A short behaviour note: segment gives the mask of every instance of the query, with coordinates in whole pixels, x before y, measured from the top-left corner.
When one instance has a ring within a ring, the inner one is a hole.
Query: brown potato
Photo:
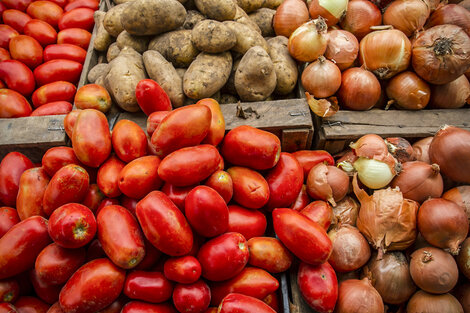
[[[262,33],[261,30],[257,24],[251,19],[249,17],[245,11],[237,5],[237,10],[235,18],[233,20],[242,24],[244,24],[247,26],[248,26],[257,32],[261,34]]]
[[[131,2],[127,2],[115,6],[109,9],[105,16],[103,21],[103,25],[106,30],[111,36],[116,37],[124,30],[123,26],[121,24],[121,16],[124,10],[130,3]]]
[[[119,34],[116,40],[117,46],[118,44],[119,49],[122,49],[127,46],[132,48],[138,52],[141,53],[145,52],[147,49],[150,39],[148,36],[134,36],[130,34],[126,31],[125,30]]]
[[[249,18],[254,22],[257,24],[261,31],[263,37],[271,37],[275,36],[275,34],[273,26],[273,21],[274,15],[277,11],[267,8],[262,8],[252,12],[254,13],[249,14]]]
[[[196,24],[201,21],[206,19],[204,15],[202,15],[199,11],[193,10],[188,10],[184,24],[182,25],[182,29],[193,29]]]
[[[231,49],[236,43],[236,37],[233,31],[226,26],[221,22],[213,20],[203,20],[194,27],[191,32],[191,39],[195,47],[200,50],[205,52],[214,53],[218,53],[226,51]]]
[[[275,92],[280,95],[286,95],[293,91],[296,85],[299,73],[296,61],[290,56],[287,46],[288,42],[287,38],[283,36],[278,36],[268,40],[268,44],[270,48],[269,54],[274,65],[274,69],[276,73],[277,80]]]
[[[263,7],[264,1],[265,0],[236,0],[237,3],[239,7],[241,7],[246,13],[250,13],[262,7]]]
[[[247,25],[232,21],[226,21],[222,22],[231,29],[235,34],[237,39],[237,43],[232,49],[232,50],[242,54],[246,53],[249,49],[255,46],[259,46],[263,48],[266,52],[270,51],[266,41],[262,36]]]
[[[194,45],[191,39],[192,30],[175,30],[157,36],[152,39],[148,45],[148,49],[157,51],[176,67],[188,67],[195,58],[199,54],[199,50]]]
[[[95,50],[104,52],[105,51],[106,51],[113,41],[114,40],[112,36],[108,33],[104,27],[103,22],[106,15],[106,13],[98,10],[99,11],[95,11],[94,16],[95,25],[96,29],[96,33],[95,38],[93,42],[93,46]]]
[[[96,64],[93,68],[92,67],[88,73],[87,78],[89,83],[95,83],[95,82],[99,77],[107,75],[110,69],[110,67],[108,63],[99,63],[101,64]]]
[[[217,20],[218,21],[232,20],[235,16],[236,12],[236,3],[232,0],[194,0],[194,2],[199,11],[203,14],[208,18]]]
[[[117,44],[116,41],[109,46],[107,53],[107,59],[108,63],[110,62],[119,55],[120,51],[120,49]]]

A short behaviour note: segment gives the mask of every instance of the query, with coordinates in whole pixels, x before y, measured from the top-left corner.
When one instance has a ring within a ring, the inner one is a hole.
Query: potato
[[[124,29],[121,24],[121,16],[124,10],[130,3],[131,2],[125,2],[127,3],[120,4],[113,7],[109,9],[105,16],[103,21],[103,25],[106,30],[111,36],[116,37],[121,33]]]
[[[220,100],[219,103],[222,104],[226,104],[235,103],[239,102],[239,99],[236,97],[230,94],[221,94]]]
[[[213,20],[205,20],[198,23],[192,30],[191,35],[192,41],[196,48],[202,51],[212,53],[218,53],[226,51],[231,49],[236,43],[236,37],[233,31],[226,26],[221,22]]]
[[[261,34],[262,33],[261,30],[257,24],[251,19],[249,17],[245,11],[237,5],[237,9],[236,16],[235,15],[234,21],[237,22],[244,24],[248,26],[257,32]]]
[[[275,93],[282,95],[286,95],[293,91],[297,82],[298,76],[298,68],[295,60],[290,56],[287,45],[289,40],[283,36],[278,36],[268,40],[268,44],[270,48],[269,54],[274,65],[274,69],[276,73],[277,79]]]
[[[185,98],[183,91],[183,87],[182,78],[178,74],[174,66],[163,57],[158,51],[152,50],[148,50],[143,55],[144,64],[150,78],[156,81],[165,91],[169,97],[174,107],[179,107],[183,105]]]
[[[194,2],[199,11],[207,17],[207,18],[212,19],[219,21],[231,20],[235,17],[236,13],[236,3],[232,0],[194,0]]]
[[[95,82],[94,83],[103,87],[106,88],[105,81],[105,77],[104,75],[99,77],[95,80]]]
[[[202,51],[191,64],[185,74],[183,80],[183,89],[185,94],[192,99],[200,99],[210,97],[223,87],[227,81],[232,67],[232,57],[229,51],[218,54],[210,54]]]
[[[115,5],[116,4],[120,4],[133,1],[135,0],[114,0]]]
[[[178,75],[182,80],[184,76],[184,75],[187,70],[187,68],[176,68],[176,71]]]
[[[107,53],[107,59],[108,63],[110,62],[119,55],[120,51],[120,49],[118,46],[116,42],[113,42],[109,47]]]
[[[263,5],[264,8],[268,8],[276,10],[282,3],[285,0],[265,0],[263,4]]]
[[[265,1],[266,0],[236,0],[237,5],[241,8],[247,13],[250,13],[262,7]]]
[[[140,80],[148,78],[147,77],[141,55],[133,49],[129,47],[124,47],[116,58],[109,63],[111,68],[104,81],[106,88],[115,102],[123,109],[130,112],[136,112],[140,110],[135,94],[135,89]]]
[[[237,44],[231,49],[242,54],[246,53],[249,49],[255,46],[259,46],[263,48],[267,52],[269,49],[267,43],[260,33],[258,33],[248,26],[247,25],[232,21],[226,21],[222,22],[231,29],[235,33],[237,40]]]
[[[256,46],[249,49],[242,58],[235,74],[235,87],[242,101],[260,101],[264,100],[270,96],[276,87],[276,74],[273,63],[267,52],[259,46]]]
[[[235,73],[238,67],[242,57],[236,58],[232,55],[233,61],[234,59],[233,64],[230,75],[226,83],[222,89],[222,90],[224,93],[228,93],[233,95],[237,95],[234,82]]]
[[[130,34],[126,31],[122,31],[118,36],[116,40],[116,42],[119,48],[122,49],[127,46],[132,48],[138,52],[138,53],[142,53],[146,51],[150,40],[151,39],[147,36],[134,36]]]
[[[123,10],[121,17],[121,23],[124,29],[132,35],[140,36],[155,35],[173,30],[183,25],[186,17],[186,10],[182,4],[176,0],[136,0],[129,3],[127,7]]]
[[[176,67],[188,67],[195,58],[199,54],[199,50],[194,45],[191,40],[191,30],[177,30],[169,32],[154,37],[150,42],[148,46],[148,50],[156,50],[161,54]]]
[[[108,63],[99,63],[101,64],[96,64],[93,68],[92,67],[88,73],[87,78],[90,83],[95,83],[95,82],[99,77],[107,75],[110,69],[110,67]]]
[[[263,37],[270,37],[275,36],[275,34],[273,26],[273,21],[274,15],[277,11],[267,8],[261,8],[250,14],[249,17],[252,21],[256,23],[260,29]]]
[[[201,21],[206,19],[199,11],[193,10],[188,10],[187,13],[185,21],[183,25],[182,24],[182,29],[193,29],[196,24]]]
[[[95,11],[94,15],[94,19],[97,31],[96,32],[95,38],[93,44],[94,49],[98,51],[103,51],[101,52],[107,51],[108,47],[110,46],[114,39],[112,37],[105,29],[103,24],[104,18],[106,15],[106,13],[102,11]]]

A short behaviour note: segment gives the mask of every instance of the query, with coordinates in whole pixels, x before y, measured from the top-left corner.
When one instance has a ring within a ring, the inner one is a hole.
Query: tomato
[[[18,60],[26,65],[32,69],[36,68],[38,66],[42,63],[43,59],[43,50],[41,46],[37,40],[32,37],[25,35],[19,35],[12,38],[9,43],[9,49],[12,59]]]
[[[231,178],[229,174],[225,171],[219,170],[214,173],[206,180],[205,185],[212,188],[218,192],[223,198],[226,203],[230,201],[233,195],[233,183]]]
[[[121,171],[126,164],[114,155],[111,155],[100,167],[98,171],[97,183],[101,191],[107,196],[112,198],[121,195],[118,182],[119,182],[119,176]]]
[[[275,311],[261,300],[248,296],[236,293],[231,293],[224,298],[218,309],[218,313],[254,313],[252,312],[261,313],[275,313]]]
[[[151,137],[153,133],[158,126],[161,122],[170,112],[171,111],[157,111],[150,114],[147,119],[147,134]]]
[[[20,219],[18,215],[17,210],[14,209],[9,207],[0,207],[0,238],[11,228],[15,225],[20,222]]]
[[[201,272],[201,266],[198,260],[193,256],[185,256],[181,257],[170,258],[165,262],[164,267],[164,276],[171,280],[179,283],[188,284],[196,282],[200,278]]]
[[[123,161],[127,163],[146,155],[147,147],[147,138],[142,128],[134,122],[129,120],[123,119],[116,123],[112,132],[112,141],[113,149],[118,157]],[[76,98],[81,95],[79,88]],[[100,88],[107,92],[103,87],[96,85]],[[86,97],[86,94],[82,94],[82,99]],[[84,99],[78,102],[81,103],[86,101]],[[151,156],[155,158],[159,160],[157,156]],[[111,100],[109,97],[109,104],[111,104]],[[89,96],[93,99],[93,94]],[[83,87],[89,86],[93,86],[91,85],[86,85]],[[76,100],[76,106],[80,108],[77,104]]]
[[[4,24],[0,25],[0,47],[5,49],[9,49],[9,43],[11,39],[12,38],[19,35],[19,34],[15,29],[8,25],[2,25]]]
[[[275,292],[268,295],[268,296],[263,299],[263,302],[267,304],[273,309],[277,312],[281,312],[280,305],[280,301],[278,293]]]
[[[43,196],[50,179],[43,167],[36,167],[24,171],[20,179],[16,206],[19,217],[23,220],[29,217],[37,215],[47,217],[47,216],[43,209]]]
[[[0,163],[0,201],[5,205],[12,207],[16,206],[17,195],[19,190],[19,185],[21,176],[23,172],[33,167],[33,163],[24,155],[18,152],[10,152],[4,157]]]
[[[120,313],[122,309],[124,306],[128,301],[127,297],[121,295],[118,299],[105,308],[99,311],[99,313]]]
[[[8,50],[3,48],[0,48],[0,62],[2,61],[11,59],[11,58],[10,54]]]
[[[2,2],[7,8],[12,9],[18,10],[23,12],[26,11],[27,8],[30,3],[34,1],[35,0],[2,0]]]
[[[49,305],[43,301],[35,297],[26,296],[22,296],[15,302],[15,306],[19,312],[43,313],[47,312],[49,308]]]
[[[304,183],[296,199],[293,204],[289,207],[292,209],[298,211],[300,211],[308,205],[311,201],[311,200],[307,192],[307,187]]]
[[[41,280],[49,282],[49,283],[59,285],[65,283],[80,266],[84,264],[86,257],[86,252],[85,248],[70,249],[62,248],[54,242],[43,249],[39,254],[35,262],[35,267],[36,273]]]
[[[12,277],[33,267],[37,256],[51,241],[47,228],[47,220],[39,216],[33,216],[13,226],[5,235],[0,238],[0,279]]]
[[[198,101],[195,105],[203,105],[208,107],[211,111],[212,116],[211,121],[209,132],[205,138],[203,139],[202,143],[206,144],[210,144],[216,146],[223,140],[225,133],[225,122],[219,103],[215,100],[210,98],[206,98]]]
[[[221,153],[225,160],[235,165],[243,166],[258,170],[270,169],[276,165],[280,157],[281,147],[279,138],[268,132],[251,127],[252,126],[243,125],[235,128],[228,132],[224,139],[221,149]]]
[[[79,109],[95,109],[105,113],[111,108],[112,102],[111,98],[106,88],[96,84],[87,84],[78,89],[74,99],[74,105]],[[145,136],[145,147],[147,147],[147,139]],[[115,125],[113,132],[114,133],[117,125]],[[86,51],[82,50],[84,51],[86,57]],[[82,49],[76,46],[78,49]],[[141,130],[140,126],[138,130]],[[141,132],[145,135],[143,131]]]
[[[42,47],[45,47],[51,44],[55,44],[57,40],[57,33],[55,29],[50,25],[42,20],[36,19],[32,19],[25,25],[24,30],[24,34],[32,37],[37,40]]]
[[[173,306],[167,303],[163,304],[153,304],[144,302],[136,301],[132,301],[128,303],[127,303],[122,309],[121,313],[150,313],[148,312],[155,313],[174,313],[178,312],[173,308]]]
[[[64,127],[65,131],[70,139],[72,139],[73,135],[73,130],[79,114],[80,114],[82,110],[73,110],[69,113],[68,113],[64,119]]]
[[[33,111],[30,116],[36,116],[57,115],[62,115],[67,114],[71,111],[73,106],[71,103],[64,101],[57,101],[55,102],[51,102],[43,105]]]
[[[241,233],[247,240],[253,237],[263,236],[266,230],[267,224],[266,216],[262,212],[255,210],[250,210],[237,205],[228,205],[229,213],[229,227],[228,231]]]
[[[151,113],[161,111],[171,111],[172,107],[171,102],[168,96],[158,83],[151,79],[146,79],[139,81],[136,87],[135,93],[138,104],[142,110],[148,117]]]
[[[270,237],[254,237],[248,240],[248,247],[250,254],[249,264],[266,270],[271,273],[278,273],[283,272],[289,269],[293,260],[293,256],[288,250],[278,239]]]
[[[0,302],[0,313],[7,313],[18,312],[15,306],[14,307],[11,303],[5,302]],[[0,4],[1,6],[1,2]]]
[[[107,257],[103,249],[102,248],[101,244],[98,239],[94,239],[88,246],[87,253],[87,262],[89,262],[89,261],[101,258],[107,258]],[[116,204],[119,205],[119,203]]]
[[[333,220],[334,216],[333,211],[330,205],[326,201],[318,200],[312,202],[299,212],[306,216],[310,219],[318,224],[322,227],[327,231]]]
[[[27,23],[31,20],[31,17],[27,14],[18,10],[13,9],[9,9],[4,11],[3,11],[2,15],[3,19],[3,23],[10,26],[20,33],[24,33],[24,28]]]
[[[64,8],[64,11],[67,12],[76,8],[89,8],[93,10],[94,11],[98,10],[99,6],[99,1],[95,0],[77,0],[69,2]]]
[[[96,213],[98,209],[100,204],[105,197],[104,193],[100,190],[97,184],[90,184],[89,188],[85,197],[83,201],[82,200],[82,204],[89,208],[96,216],[98,214]]]
[[[83,29],[77,28],[69,28],[60,31],[57,36],[57,44],[71,44],[76,45],[86,50],[87,50],[91,39],[92,34],[89,32]]]
[[[76,91],[75,85],[69,82],[63,81],[57,81],[42,86],[35,90],[32,96],[32,103],[36,108],[47,103],[59,101],[63,101],[72,102]]]
[[[184,213],[185,211],[185,200],[190,191],[195,187],[194,185],[190,186],[183,187],[179,187],[172,185],[168,183],[165,183],[161,189],[162,192],[166,194],[175,205]]]
[[[14,302],[18,299],[20,291],[20,287],[18,283],[15,279],[7,279],[5,280],[1,280],[0,283],[0,301],[5,302]]]
[[[64,8],[68,2],[69,2],[69,0],[49,0],[52,2],[58,5],[62,8]],[[72,0],[70,1],[70,2],[74,1]]]
[[[59,299],[60,305],[65,312],[74,312],[89,313],[96,312],[106,307],[115,301],[121,292],[124,284],[125,276],[125,271],[116,267],[109,259],[98,259],[88,262],[76,271],[61,290]]]
[[[156,156],[145,156],[136,159],[124,166],[119,175],[118,185],[121,192],[131,198],[140,199],[147,195],[150,191],[157,190],[162,186],[162,181],[158,175],[158,170],[160,163],[160,159]]]
[[[63,312],[60,306],[59,302],[55,302],[49,309],[47,312],[48,313],[63,313]]]
[[[67,81],[76,84],[79,80],[83,66],[79,63],[74,61],[63,59],[57,59],[48,61],[37,67],[34,71],[34,76],[39,87],[46,84],[58,81]]]
[[[143,259],[134,269],[137,270],[148,270],[155,266],[156,262],[159,260],[162,255],[162,253],[157,249],[144,237],[145,249],[145,255]]]
[[[334,158],[327,151],[319,150],[299,150],[292,154],[299,162],[303,169],[304,173],[304,178],[307,178],[309,172],[311,168],[320,163],[324,163],[328,165],[334,166],[335,164]]]
[[[173,285],[161,272],[156,272],[132,271],[127,276],[123,291],[125,295],[132,299],[135,299],[153,303],[161,303],[167,301],[171,297],[173,290]]]
[[[75,61],[82,64],[84,63],[86,56],[87,51],[78,46],[70,44],[53,44],[47,46],[44,50],[44,62],[56,59],[65,59]]]
[[[41,20],[49,24],[53,27],[57,29],[59,20],[63,14],[63,10],[60,6],[53,2],[49,1],[35,1],[29,5],[26,12],[30,16],[35,19]]]
[[[62,286],[53,284],[40,278],[34,269],[29,272],[30,279],[36,294],[40,299],[49,304],[52,304],[58,301],[60,291]]]
[[[6,60],[0,63],[0,79],[5,82],[9,89],[16,91],[26,97],[30,95],[34,91],[35,85],[35,79],[32,71],[25,65],[23,63],[16,60]]]
[[[99,213],[97,217],[98,231],[98,237],[103,249],[109,258],[118,266],[125,269],[129,269],[134,267],[144,258],[145,252],[143,237],[136,219],[132,216],[130,212],[123,207],[115,205],[111,205],[103,208]]]
[[[57,171],[51,179],[45,191],[43,201],[43,209],[47,215],[51,215],[56,209],[65,204],[70,203],[79,204],[84,198],[89,186],[89,176],[86,170],[80,166],[73,164],[68,164]]]
[[[84,29],[90,32],[93,30],[94,22],[93,14],[95,10],[89,8],[85,8],[76,8],[64,13],[58,22],[58,26],[60,30],[72,28],[79,28]]]
[[[173,294],[173,302],[176,308],[179,312],[196,313],[202,312],[206,310],[209,306],[211,299],[211,291],[208,286],[202,279],[196,282],[191,284],[176,284]]]
[[[75,164],[80,165],[79,161],[74,154],[73,149],[69,147],[62,146],[60,147],[53,147],[47,150],[43,156],[42,161],[42,166],[46,172],[51,178],[54,174],[64,166],[70,164]]]
[[[264,206],[268,202],[270,195],[269,187],[268,184],[263,176],[257,172],[248,168],[235,166],[228,169],[227,170],[231,177],[233,182],[233,200],[245,207],[252,209],[258,209]]]
[[[17,92],[13,90],[9,89],[0,89],[0,118],[6,118],[23,117],[28,116],[32,113],[32,108],[24,96]]]

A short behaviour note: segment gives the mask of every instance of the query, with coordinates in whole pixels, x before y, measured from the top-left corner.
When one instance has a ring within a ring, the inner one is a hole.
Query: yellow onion
[[[344,108],[352,110],[358,110],[358,111],[371,109],[380,100],[381,94],[381,86],[378,80],[373,73],[361,68],[350,68],[342,73],[342,81],[341,86],[337,94],[341,105]]]
[[[463,308],[463,312],[467,312],[466,313],[470,312],[470,282],[466,282],[468,283],[463,283],[458,285],[456,289],[456,290],[453,291],[454,296],[458,299]]]
[[[460,251],[457,257],[457,263],[460,270],[461,275],[462,274],[469,279],[470,279],[470,238],[467,238],[462,244],[462,246]]]
[[[321,55],[316,61],[308,65],[302,73],[301,80],[303,86],[305,90],[317,98],[326,98],[334,95],[341,85],[341,72],[337,66],[332,62],[326,59]]]
[[[319,16],[323,17],[325,19],[328,26],[332,26],[336,24],[345,13],[348,5],[348,0],[312,0],[309,5],[309,13],[311,17],[315,19]]]
[[[463,308],[455,297],[449,294],[433,295],[421,290],[420,290],[414,294],[408,303],[406,311],[408,313],[420,313],[424,312],[429,313],[464,313]]]
[[[425,27],[432,27],[438,25],[450,24],[460,26],[470,37],[470,12],[463,7],[456,4],[449,4],[440,7],[431,15]]]
[[[319,163],[310,170],[307,179],[307,194],[314,199],[327,201],[334,206],[336,205],[336,201],[339,201],[345,197],[349,189],[349,176],[343,171],[334,166],[330,166],[323,163]]]
[[[442,196],[443,199],[449,200],[455,203],[463,208],[466,213],[470,223],[470,186],[468,185],[463,185],[465,186],[461,186],[455,187],[445,192]]]
[[[465,9],[470,10],[470,0],[465,0],[461,1],[457,4],[459,5],[465,8]]]
[[[342,71],[352,66],[357,58],[358,53],[359,49],[359,43],[356,37],[351,33],[345,30],[338,29],[335,29],[328,31],[328,42],[327,47],[325,53],[325,57],[335,63],[341,71]]]
[[[384,30],[380,30],[370,33],[363,38],[360,43],[359,59],[364,68],[374,73],[381,79],[387,79],[392,77],[398,73],[407,69],[410,63],[411,55],[411,43],[404,33],[395,29],[388,29]]]
[[[277,9],[273,19],[273,27],[277,36],[283,36],[288,37],[301,25],[309,20],[309,16],[308,9],[304,1],[300,0],[285,0]]]
[[[412,36],[416,32],[422,29],[427,20],[430,15],[430,7],[422,0],[396,0],[389,5],[386,9],[383,16],[383,23],[386,25],[392,25],[396,29],[400,30],[408,37]]]
[[[312,20],[301,25],[290,35],[288,42],[288,48],[290,55],[298,61],[307,62],[311,62],[315,60],[325,52],[327,44],[327,39],[326,35],[327,31],[327,27],[323,18],[319,17],[318,19]]]
[[[333,207],[333,213],[334,217],[333,220],[332,225],[338,225],[336,224],[356,226],[356,223],[359,211],[359,203],[351,197],[347,196],[340,201],[339,201],[335,207]]]
[[[345,17],[340,21],[341,28],[350,32],[356,36],[359,40],[371,32],[371,27],[381,25],[382,21],[382,15],[379,9],[376,5],[371,2],[367,0],[357,0],[353,1],[349,1],[348,6]]]
[[[401,109],[414,110],[421,110],[427,106],[431,97],[431,89],[427,83],[413,72],[407,71],[394,76],[388,83],[386,90],[387,96],[392,100],[389,103],[394,105]]]
[[[470,83],[465,75],[462,75],[458,78],[448,83],[441,85],[433,85],[431,89],[433,95],[429,104],[430,108],[439,109],[457,109],[466,105],[464,104],[470,103]]]
[[[352,279],[343,281],[339,286],[338,294],[338,298],[335,309],[335,313],[355,313],[359,312],[378,313],[384,313],[384,306],[383,301],[380,295],[372,285],[370,280],[367,277],[361,280]]]
[[[382,188],[386,186],[391,182],[395,175],[393,169],[387,163],[373,159],[364,158],[360,157],[353,165],[356,171],[361,182],[366,186],[372,189],[378,189]]]
[[[390,137],[385,139],[385,142],[390,153],[394,157],[395,157],[398,162],[402,163],[416,160],[415,159],[414,152],[412,147],[409,141],[401,137]]]
[[[412,145],[414,153],[414,155],[417,161],[421,161],[426,163],[431,164],[431,163],[429,155],[429,148],[431,141],[432,143],[433,137],[431,136],[422,139],[416,142]]]

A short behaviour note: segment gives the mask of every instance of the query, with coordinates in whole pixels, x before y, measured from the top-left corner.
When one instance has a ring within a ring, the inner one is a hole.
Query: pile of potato
[[[267,99],[292,97],[298,76],[297,64],[289,54],[287,47],[288,38],[281,36],[275,37],[272,22],[275,10],[283,0],[114,0],[116,4],[106,12],[98,11],[94,14],[97,30],[93,48],[106,54],[108,63],[101,63],[92,68],[88,74],[89,82],[99,84],[106,88],[115,102],[124,110],[134,112],[139,110],[135,94],[135,87],[140,80],[150,78],[156,81],[167,93],[174,107],[178,107],[195,102],[200,99],[209,97],[214,98],[221,103],[234,103],[240,101],[262,101]]]

